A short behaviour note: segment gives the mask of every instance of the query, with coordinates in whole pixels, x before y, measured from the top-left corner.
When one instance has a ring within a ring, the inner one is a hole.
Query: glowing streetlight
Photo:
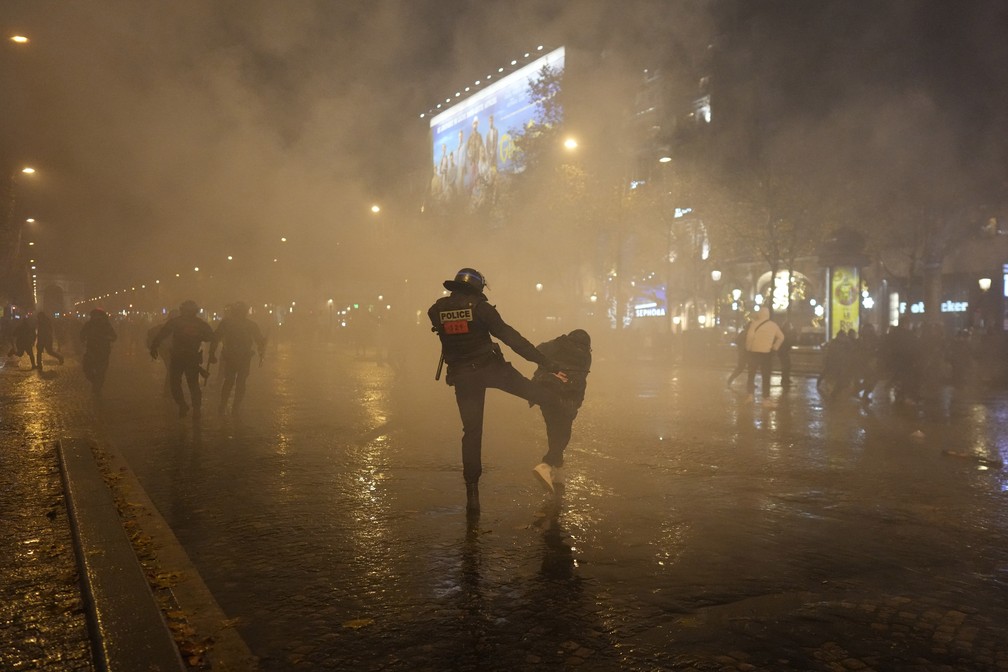
[[[991,278],[986,277],[978,279],[978,284],[981,290],[981,291],[985,292],[989,290],[992,284]]]
[[[10,41],[20,44],[27,44],[30,40],[26,36],[20,35],[14,35],[10,37]]]
[[[375,204],[370,207],[371,212],[376,214],[380,212],[381,210],[380,206],[376,204]]]
[[[29,175],[37,173],[36,172],[36,171],[33,167],[27,166],[23,168],[22,168],[21,172],[24,174],[29,174]]]
[[[711,271],[711,278],[714,283],[720,282],[723,273],[719,270],[715,269]]]
[[[578,143],[576,139],[572,137],[569,137],[564,140],[563,146],[568,150],[574,150],[578,148]]]
[[[659,157],[658,162],[663,164],[668,163],[672,161],[671,157],[667,155],[662,155],[664,156]]]

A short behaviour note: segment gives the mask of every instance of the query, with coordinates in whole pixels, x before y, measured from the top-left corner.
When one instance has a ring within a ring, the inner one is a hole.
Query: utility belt
[[[494,364],[502,363],[505,361],[502,351],[497,343],[493,343],[490,350],[473,358],[473,359],[457,363],[449,363],[445,382],[449,385],[453,385],[456,376],[472,372]]]

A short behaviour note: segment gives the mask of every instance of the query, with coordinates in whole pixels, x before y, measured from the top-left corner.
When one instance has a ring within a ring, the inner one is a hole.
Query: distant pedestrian
[[[533,381],[559,394],[567,403],[568,408],[560,410],[550,406],[542,406],[541,410],[546,427],[548,450],[541,463],[534,468],[534,473],[551,492],[564,485],[565,479],[563,474],[564,452],[571,438],[573,422],[584,399],[592,359],[591,340],[589,334],[580,328],[541,344],[536,347],[545,357],[559,365],[566,379],[540,365],[533,376]]]
[[[781,330],[784,337],[782,343],[777,351],[777,355],[780,363],[781,377],[781,386],[784,388],[789,388],[792,382],[791,377],[792,364],[791,363],[791,352],[796,340],[796,330],[790,321],[786,321]]]
[[[496,388],[557,412],[574,415],[557,393],[527,379],[505,360],[500,348],[490,337],[495,336],[524,358],[565,379],[560,366],[550,360],[517,331],[506,323],[484,294],[486,282],[482,274],[472,268],[462,268],[453,279],[442,283],[451,295],[438,299],[428,310],[428,317],[441,342],[443,363],[448,364],[446,383],[453,387],[463,427],[462,447],[463,473],[467,490],[467,512],[476,513],[480,510],[478,484],[482,471],[481,457],[484,405],[487,388]]]
[[[110,321],[108,314],[103,309],[93,309],[90,313],[90,319],[81,327],[80,338],[84,345],[84,351],[82,359],[82,368],[85,376],[91,384],[94,396],[100,396],[105,380],[110,358],[112,343],[117,339],[117,335]]]
[[[740,330],[735,336],[734,343],[736,350],[736,363],[735,367],[730,374],[726,382],[726,386],[730,388],[736,378],[746,370],[748,363],[748,354],[746,348],[746,338],[748,327],[748,322],[746,327]]]
[[[8,352],[8,357],[15,356],[19,358],[26,354],[29,356],[32,370],[37,368],[34,351],[33,350],[36,339],[36,323],[33,315],[29,314],[17,320],[13,329],[14,347]]]
[[[165,370],[164,374],[163,393],[164,398],[171,397],[171,375],[170,371],[171,355],[171,345],[168,339],[160,342],[158,349],[158,356],[162,362]],[[155,338],[167,321],[179,315],[178,309],[174,309],[169,312],[165,323],[155,325],[149,328],[147,333],[146,344],[149,351],[152,346]]]
[[[746,332],[746,350],[748,354],[748,374],[747,383],[748,399],[751,400],[755,391],[755,378],[758,371],[761,378],[762,398],[766,399],[769,395],[773,353],[777,351],[784,339],[784,335],[780,328],[770,317],[768,307],[760,306],[755,312],[752,322]]]
[[[199,381],[201,373],[205,375],[202,365],[202,356],[201,343],[213,339],[213,331],[209,324],[198,316],[199,309],[195,301],[187,300],[180,305],[180,315],[169,320],[161,328],[151,343],[150,354],[153,359],[157,359],[159,345],[166,339],[171,338],[170,384],[172,395],[179,409],[179,417],[184,417],[188,414],[190,407],[186,402],[182,388],[182,379],[184,375],[189,390],[194,422],[200,419],[202,397]]]
[[[53,350],[54,344],[54,323],[47,313],[43,311],[39,311],[37,315],[36,338],[37,358],[37,368],[42,371],[43,365],[43,351],[56,359],[60,365],[64,365],[64,357]]]
[[[234,397],[231,410],[233,416],[239,415],[241,405],[245,395],[246,383],[250,370],[250,363],[254,353],[258,353],[260,366],[265,354],[266,340],[257,324],[248,318],[249,306],[241,301],[230,305],[227,314],[217,327],[210,342],[209,363],[217,362],[216,350],[219,344],[223,344],[221,352],[223,381],[217,415],[224,415],[233,387]]]

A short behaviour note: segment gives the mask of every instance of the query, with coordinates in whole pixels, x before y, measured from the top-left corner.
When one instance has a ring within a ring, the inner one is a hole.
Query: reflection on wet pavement
[[[460,429],[451,391],[424,372],[398,371],[325,347],[306,358],[302,350],[282,346],[273,361],[252,375],[243,419],[206,417],[197,435],[162,404],[156,371],[111,381],[105,426],[214,592],[266,669],[517,669],[581,665],[583,669],[834,669],[907,669],[918,659],[959,669],[1005,669],[1008,548],[1005,474],[970,457],[1004,455],[1008,395],[944,395],[926,408],[903,409],[887,402],[822,404],[810,381],[751,404],[724,387],[721,372],[641,366],[630,376],[600,360],[568,454],[568,485],[560,502],[539,491],[530,471],[545,450],[541,417],[518,400],[492,393],[487,397],[481,517],[466,518],[458,445]]]

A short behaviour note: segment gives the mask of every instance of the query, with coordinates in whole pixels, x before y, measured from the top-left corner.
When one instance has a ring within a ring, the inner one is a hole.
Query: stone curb
[[[109,442],[101,441],[98,450],[108,461],[107,467],[116,475],[128,501],[134,505],[133,512],[139,527],[156,542],[157,563],[163,571],[170,572],[175,578],[170,589],[176,603],[185,614],[187,622],[202,636],[212,637],[212,645],[205,654],[213,672],[253,672],[259,669],[257,660],[235,628],[235,620],[227,618],[168,524],[161,515],[124,459]]]
[[[87,504],[106,508],[107,525],[118,529],[120,539],[125,540],[133,567],[143,580],[143,591],[136,585],[133,599],[146,600],[154,605],[162,634],[167,635],[180,667],[158,667],[145,659],[145,667],[105,666],[109,670],[185,670],[174,640],[154,597],[143,569],[123,529],[116,504],[99,468],[94,447],[117,479],[117,487],[131,504],[131,513],[140,529],[156,542],[158,567],[174,577],[171,588],[172,596],[188,622],[198,632],[211,638],[212,644],[205,654],[209,668],[217,672],[252,672],[258,669],[257,661],[234,628],[234,621],[227,619],[177,539],[121,456],[106,441],[96,445],[93,440],[65,439],[58,445],[78,556],[82,554],[83,547],[78,538],[75,509],[82,512],[81,503],[72,504],[71,494],[78,489],[71,480],[84,476],[97,479],[105,494],[104,501],[94,501]],[[88,568],[80,561],[82,576],[87,584],[90,578]],[[86,463],[82,470],[65,455]],[[125,586],[116,589],[121,593],[125,593]],[[85,598],[90,590],[85,584]],[[99,623],[98,618],[92,618],[93,624]],[[96,609],[89,605],[89,613]]]
[[[123,528],[113,499],[94,458],[89,441],[72,439],[59,442],[58,449],[70,521],[89,621],[92,646],[99,669],[111,671],[182,671],[186,669],[162,614]]]

